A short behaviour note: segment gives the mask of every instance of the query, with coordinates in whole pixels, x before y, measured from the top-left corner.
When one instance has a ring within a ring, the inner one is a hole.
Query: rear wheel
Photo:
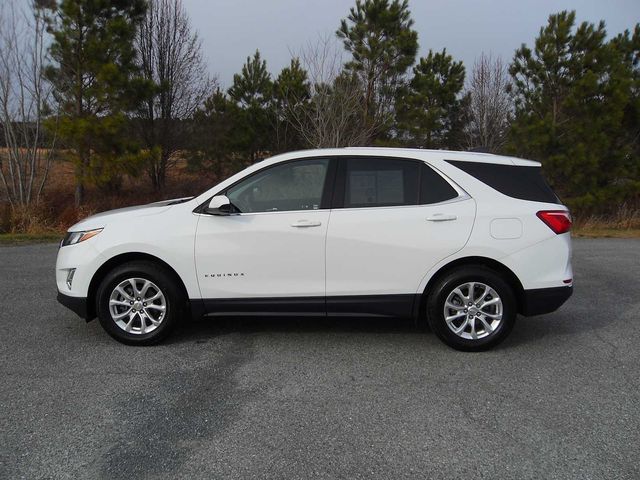
[[[512,289],[504,279],[494,271],[482,266],[459,267],[450,272],[437,281],[428,296],[427,305],[427,319],[430,327],[446,344],[458,350],[477,351],[489,349],[504,340],[513,327],[517,313],[515,297]]]
[[[165,338],[175,327],[183,313],[184,296],[170,273],[163,268],[150,262],[131,262],[117,267],[106,276],[97,291],[97,311],[100,322],[107,333],[120,342],[132,345],[148,345],[156,343]]]

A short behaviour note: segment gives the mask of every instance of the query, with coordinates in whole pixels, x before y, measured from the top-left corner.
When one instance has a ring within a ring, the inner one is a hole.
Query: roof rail
[[[480,153],[493,154],[488,147],[482,146],[478,146],[470,149],[469,152]]]

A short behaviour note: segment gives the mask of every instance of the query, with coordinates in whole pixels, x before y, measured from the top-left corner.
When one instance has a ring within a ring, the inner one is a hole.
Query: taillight
[[[565,210],[546,210],[537,212],[537,216],[556,234],[562,234],[567,232],[570,230],[572,223],[570,213]]]

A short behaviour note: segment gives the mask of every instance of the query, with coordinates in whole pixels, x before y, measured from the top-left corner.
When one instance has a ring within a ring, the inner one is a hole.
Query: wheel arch
[[[445,265],[432,275],[422,293],[414,311],[414,316],[417,322],[425,317],[427,296],[430,290],[438,280],[451,271],[462,266],[483,266],[492,270],[501,275],[512,288],[516,298],[518,313],[521,313],[522,307],[524,303],[524,287],[513,271],[499,261],[487,257],[477,256],[470,256],[456,259]]]
[[[127,252],[113,257],[104,262],[97,270],[90,281],[87,297],[87,321],[96,318],[96,296],[99,285],[110,271],[119,266],[132,261],[147,261],[159,265],[175,278],[178,285],[181,289],[186,299],[188,299],[188,293],[185,285],[181,278],[173,267],[165,261],[151,254],[139,252]]]

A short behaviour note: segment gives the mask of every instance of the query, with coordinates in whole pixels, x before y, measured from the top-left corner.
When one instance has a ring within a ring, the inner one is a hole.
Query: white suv
[[[105,330],[118,341],[134,345],[151,344],[163,339],[185,317],[245,315],[346,316],[408,317],[428,321],[431,328],[446,344],[461,350],[485,350],[506,338],[518,314],[534,315],[555,311],[569,298],[572,292],[570,214],[542,178],[539,162],[486,154],[385,148],[348,148],[287,153],[259,162],[196,197],[121,209],[95,215],[71,227],[59,249],[56,268],[58,300],[88,321],[97,316]]]

